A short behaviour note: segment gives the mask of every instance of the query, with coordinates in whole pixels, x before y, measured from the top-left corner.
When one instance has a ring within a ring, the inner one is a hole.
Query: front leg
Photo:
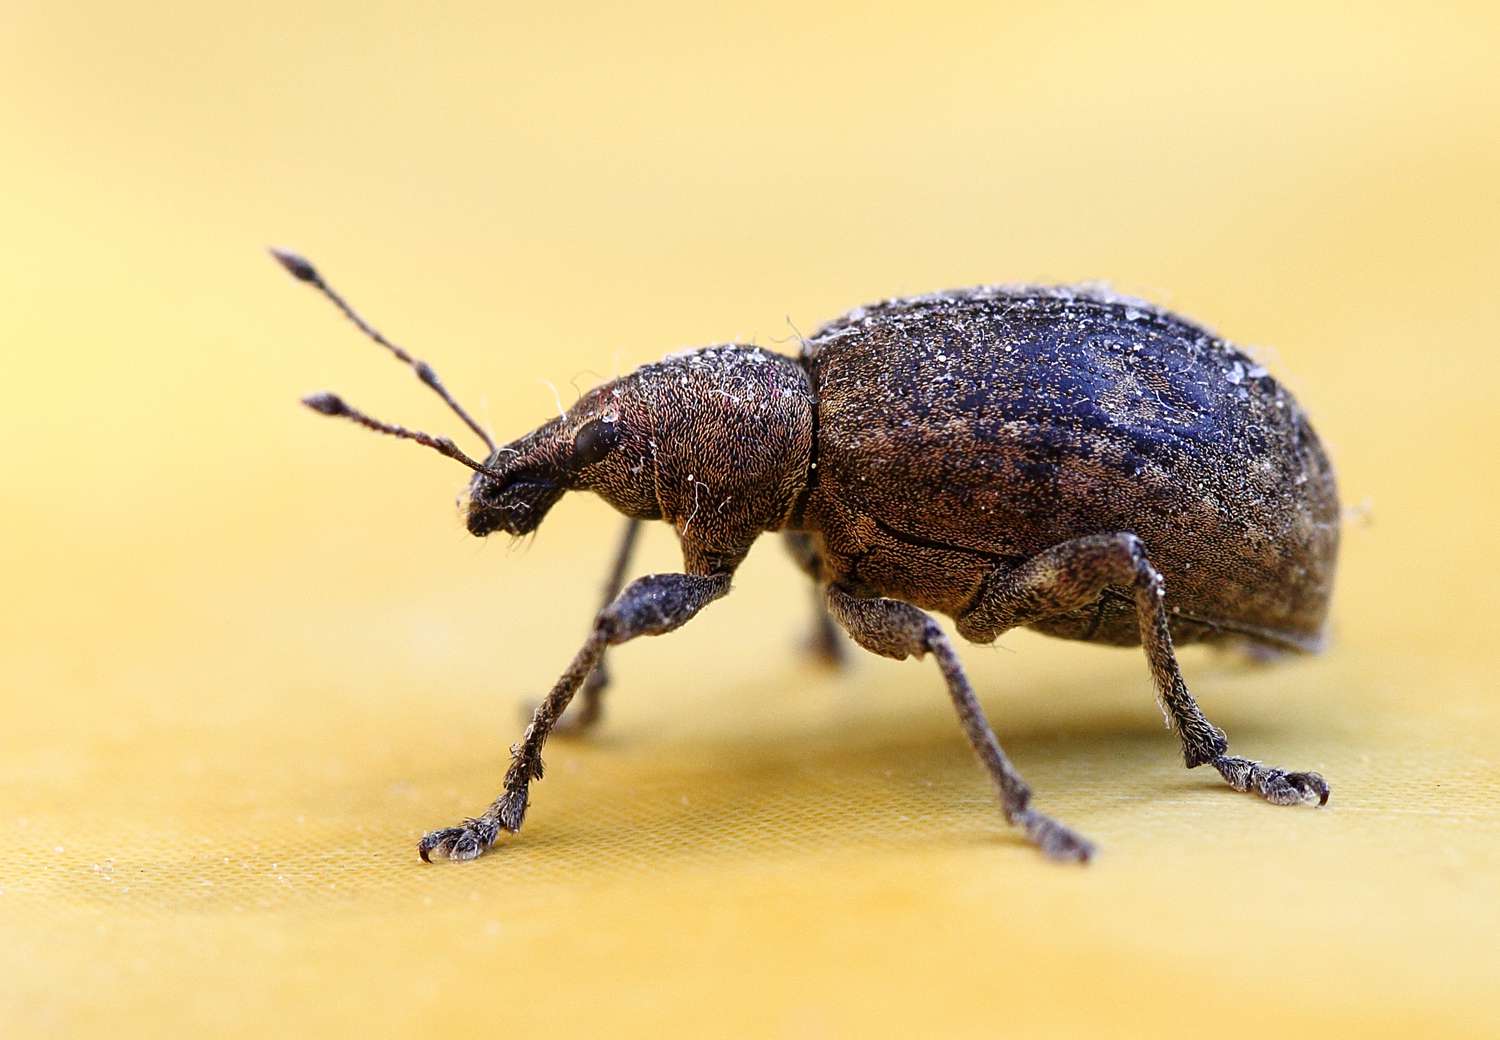
[[[582,702],[556,726],[558,736],[573,736],[585,734],[597,723],[602,715],[603,692],[611,682],[606,660],[607,654],[602,653],[581,688]],[[600,610],[608,608],[620,594],[643,522],[632,517],[626,519],[624,528],[612,565],[605,582]],[[535,711],[535,704],[528,706],[528,713]]]
[[[529,783],[543,777],[542,746],[582,683],[597,666],[608,648],[642,635],[660,635],[680,627],[710,603],[728,593],[731,573],[722,572],[706,575],[682,574],[653,574],[634,581],[613,603],[600,611],[586,641],[545,699],[538,705],[520,742],[512,747],[512,761],[501,793],[480,817],[466,820],[461,825],[430,832],[419,842],[419,854],[426,861],[433,850],[457,860],[474,859],[495,843],[501,831],[517,832],[521,826],[529,803]]]

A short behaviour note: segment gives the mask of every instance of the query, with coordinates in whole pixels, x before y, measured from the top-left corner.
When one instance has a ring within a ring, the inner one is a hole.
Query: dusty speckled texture
[[[806,509],[805,525],[823,534],[825,557],[834,577],[955,616],[974,604],[985,581],[1049,547],[1086,535],[1126,531],[1138,536],[1165,579],[1174,640],[1184,642],[1236,634],[1306,650],[1320,644],[1335,570],[1340,516],[1332,470],[1318,439],[1291,395],[1256,361],[1200,326],[1139,300],[1092,289],[1002,287],[973,289],[893,301],[856,310],[816,332],[803,350],[819,402],[818,483]],[[1121,594],[1032,625],[1051,634],[1131,645],[1139,640],[1134,608]]]

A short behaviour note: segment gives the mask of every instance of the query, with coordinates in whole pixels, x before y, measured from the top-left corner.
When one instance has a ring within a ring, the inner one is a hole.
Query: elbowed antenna
[[[299,280],[314,286],[340,310],[354,325],[375,342],[389,350],[401,361],[411,366],[421,381],[435,391],[486,445],[493,455],[496,445],[490,436],[454,399],[443,385],[435,372],[426,362],[415,358],[400,347],[386,339],[380,332],[371,326],[334,290],[326,283],[313,265],[303,257],[293,252],[272,247],[268,251],[289,273]]]
[[[368,429],[400,438],[412,440],[429,447],[448,457],[460,462],[476,472],[501,480],[505,480],[505,474],[484,465],[465,454],[449,438],[432,436],[396,425],[381,422],[359,411],[346,403],[337,395],[325,392],[304,397],[301,403],[322,415],[347,418]]]

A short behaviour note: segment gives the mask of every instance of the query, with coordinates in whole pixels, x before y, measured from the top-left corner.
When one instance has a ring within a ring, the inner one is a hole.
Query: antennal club
[[[303,405],[325,416],[346,418],[368,429],[396,437],[415,441],[463,464],[476,472],[501,480],[505,480],[505,474],[488,467],[466,455],[449,438],[432,436],[396,425],[381,422],[363,413],[349,405],[337,395],[325,392],[308,396],[302,400]]]
[[[412,367],[419,379],[438,394],[445,402],[485,444],[493,455],[496,445],[488,433],[460,406],[443,385],[435,372],[426,362],[415,358],[399,346],[389,341],[377,330],[370,325],[345,301],[343,297],[329,286],[311,263],[299,254],[271,247],[269,253],[294,277],[316,288],[340,310],[358,329],[375,342],[389,350],[396,358]]]

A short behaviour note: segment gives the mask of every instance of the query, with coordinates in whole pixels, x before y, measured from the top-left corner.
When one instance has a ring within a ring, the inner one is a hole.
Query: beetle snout
[[[563,494],[564,489],[552,481],[537,477],[515,477],[503,483],[482,476],[475,479],[471,487],[466,519],[467,530],[474,536],[482,538],[498,530],[513,535],[529,534],[537,528],[548,511]]]

